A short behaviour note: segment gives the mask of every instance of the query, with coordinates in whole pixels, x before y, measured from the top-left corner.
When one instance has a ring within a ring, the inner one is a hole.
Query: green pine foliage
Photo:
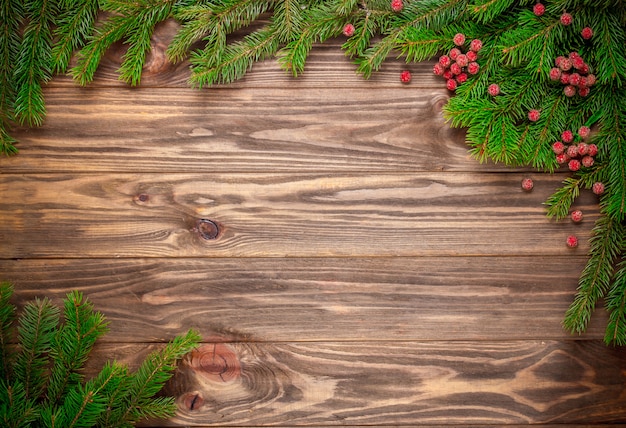
[[[107,322],[101,313],[94,311],[92,304],[78,292],[71,292],[65,297],[62,321],[60,310],[48,299],[37,299],[25,305],[17,321],[17,337],[13,332],[16,316],[16,308],[10,302],[14,290],[9,283],[0,283],[0,395],[0,426],[14,428],[45,427],[98,427],[109,428],[130,427],[147,418],[167,418],[174,415],[176,408],[172,397],[156,396],[175,369],[176,361],[196,347],[201,339],[194,330],[177,337],[160,350],[149,355],[135,372],[116,362],[107,362],[98,374],[86,381],[82,370],[96,341],[108,331]]]
[[[582,334],[594,309],[604,301],[610,319],[606,336],[607,343],[626,344],[624,289],[624,230],[626,203],[626,4],[621,0],[544,0],[545,12],[535,13],[536,0],[331,0],[31,0],[0,0],[0,151],[8,155],[17,152],[9,131],[14,124],[39,125],[44,120],[45,110],[42,87],[56,73],[69,71],[79,85],[90,84],[106,51],[115,43],[122,42],[127,47],[119,71],[120,80],[138,86],[155,26],[166,20],[175,19],[181,26],[166,51],[170,62],[188,61],[191,70],[190,85],[199,88],[240,80],[257,62],[274,57],[286,72],[298,76],[305,71],[307,57],[316,45],[337,37],[343,40],[342,49],[355,63],[355,72],[368,79],[390,57],[402,57],[409,63],[435,59],[454,48],[454,35],[463,33],[468,41],[460,48],[467,50],[470,39],[483,41],[477,60],[479,71],[459,84],[443,112],[451,126],[465,128],[470,151],[479,162],[498,162],[516,166],[529,166],[551,173],[562,167],[557,162],[552,146],[566,129],[575,131],[584,125],[594,129],[589,142],[599,147],[594,165],[571,172],[546,203],[548,216],[557,220],[565,219],[577,197],[599,181],[606,189],[599,199],[601,216],[594,229],[588,263],[581,275],[578,292],[563,322],[566,330]],[[580,54],[596,81],[585,96],[566,94],[563,83],[550,79],[557,58],[573,52]],[[581,33],[586,26],[594,31],[592,37],[585,39]],[[25,385],[13,393],[30,393],[33,385]],[[541,112],[537,120],[528,120],[531,109]],[[500,91],[496,97],[487,88],[496,83]],[[573,18],[571,24],[560,20],[565,12]],[[344,35],[345,24],[353,25],[354,31]]]

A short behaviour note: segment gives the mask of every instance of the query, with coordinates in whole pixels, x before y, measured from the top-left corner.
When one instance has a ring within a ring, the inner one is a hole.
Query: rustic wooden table
[[[402,86],[397,76],[406,65],[392,60],[367,82],[357,75],[336,41],[316,48],[304,75],[293,80],[273,62],[258,64],[242,82],[198,91],[187,86],[188,67],[168,64],[163,55],[168,26],[157,35],[141,86],[131,89],[116,80],[122,48],[107,55],[94,85],[80,89],[67,78],[56,78],[47,86],[48,118],[42,128],[18,130],[20,155],[0,160],[0,279],[13,281],[20,302],[45,294],[59,301],[70,289],[79,289],[109,318],[111,331],[98,346],[90,368],[114,358],[135,364],[145,353],[189,328],[198,328],[207,343],[185,361],[167,390],[178,397],[180,412],[173,420],[145,426],[323,426],[593,424],[626,422],[626,352],[601,343],[607,314],[599,307],[585,336],[571,337],[560,325],[586,261],[587,243],[597,212],[594,196],[586,193],[577,203],[587,214],[582,225],[548,221],[542,204],[566,176],[480,163],[469,157],[462,130],[449,129],[440,110],[450,96],[427,64],[409,65],[414,81]],[[569,233],[577,233],[582,245],[573,251],[564,245]],[[519,184],[527,175],[535,179],[535,190],[525,194]]]

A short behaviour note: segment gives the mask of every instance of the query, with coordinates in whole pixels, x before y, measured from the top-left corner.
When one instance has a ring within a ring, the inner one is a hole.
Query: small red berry
[[[572,24],[573,20],[573,18],[571,14],[567,13],[563,13],[560,18],[561,25],[562,24],[567,26]]]
[[[576,87],[571,85],[568,85],[564,87],[563,92],[566,97],[572,97],[577,94],[577,89]]]
[[[402,83],[409,83],[411,80],[411,76],[412,78],[410,71],[406,70],[403,70],[400,75],[400,79]]]
[[[596,145],[594,144],[589,144],[588,147],[588,155],[594,157],[592,156],[596,156],[598,152],[598,149]]]
[[[577,149],[579,155],[583,156],[588,154],[588,146],[586,143],[582,142],[578,144]]]
[[[577,171],[580,169],[581,165],[580,161],[576,159],[573,159],[568,162],[568,168],[572,171]]]
[[[433,67],[433,73],[440,76],[444,74],[445,68],[439,63],[435,63]]]
[[[531,122],[535,122],[539,120],[540,116],[540,111],[536,109],[533,109],[528,112],[528,118]]]
[[[355,30],[354,24],[348,23],[344,25],[343,30],[343,34],[348,37],[352,36],[354,34]]]
[[[568,247],[573,248],[577,247],[578,245],[578,239],[575,235],[571,235],[567,237],[566,243]]]
[[[568,85],[569,83],[569,73],[563,72],[562,71],[560,79],[560,83],[565,84],[563,85]]]
[[[471,41],[470,46],[470,51],[476,52],[476,53],[480,51],[481,50],[483,45],[481,40],[477,39],[475,39]]]
[[[456,60],[459,54],[460,55],[462,53],[460,49],[456,48],[452,48],[449,52],[449,56],[452,60]]]
[[[593,36],[593,31],[590,27],[586,27],[582,29],[581,34],[583,38],[583,39],[588,40],[592,38]]]
[[[468,51],[465,55],[466,55],[469,62],[474,62],[476,61],[478,56],[476,52],[472,51]]]
[[[446,68],[450,66],[452,62],[450,57],[447,55],[443,55],[441,56],[440,56],[438,61],[440,65]]]
[[[578,94],[579,96],[584,97],[588,96],[590,92],[590,88],[588,87],[581,87],[583,88],[578,88]]]
[[[556,160],[559,165],[562,165],[569,162],[570,158],[567,154],[563,153],[561,154],[557,154],[556,156]]]
[[[533,189],[534,185],[534,183],[532,179],[530,178],[524,178],[521,183],[521,186],[524,191],[530,191]]]
[[[589,156],[585,156],[582,158],[582,162],[583,166],[590,168],[591,167],[594,165],[594,161],[593,157],[588,155]]]
[[[563,71],[569,71],[572,67],[572,61],[568,58],[563,57],[563,58],[559,63],[558,67]]]
[[[569,84],[574,86],[578,86],[580,83],[581,75],[575,72],[573,73],[571,73],[569,77]]]
[[[467,69],[470,74],[474,75],[478,73],[480,68],[479,64],[476,62],[472,62],[468,64]]]
[[[579,56],[571,58],[570,59],[572,66],[576,69],[582,71],[584,70],[586,65],[583,59]]]
[[[542,16],[545,12],[545,6],[541,3],[536,3],[533,7],[533,13],[537,16]]]
[[[500,94],[500,89],[499,85],[494,83],[495,84],[490,84],[488,87],[488,93],[492,96],[496,96]]]
[[[560,68],[560,64],[563,59],[565,59],[565,57],[563,56],[557,56],[555,59],[555,66]]]
[[[454,36],[453,41],[456,46],[462,46],[465,42],[465,35],[461,33],[458,33]]]
[[[446,69],[443,74],[442,77],[446,80],[452,79],[454,76],[451,71],[450,69]]]
[[[576,223],[578,223],[582,221],[583,219],[583,214],[581,210],[576,210],[571,212],[571,220]]]
[[[569,143],[573,141],[574,135],[572,131],[570,130],[566,130],[562,132],[561,137],[562,141],[566,143]]]
[[[464,67],[468,65],[469,61],[466,55],[464,54],[459,54],[456,59],[456,62],[459,66]]]
[[[585,126],[581,126],[578,130],[578,134],[581,138],[585,139],[589,137],[591,130],[589,127]]]
[[[403,1],[401,0],[392,0],[391,3],[391,7],[394,12],[400,12],[403,8]]]
[[[458,84],[461,84],[466,82],[468,78],[468,75],[465,73],[460,73],[460,74],[455,77],[457,78],[455,78]]]
[[[447,89],[451,91],[452,91],[456,90],[457,86],[457,82],[453,79],[448,79],[446,83]]]
[[[549,75],[551,80],[554,81],[559,81],[561,77],[561,74],[562,72],[560,68],[555,67],[550,70],[550,74]]]
[[[556,141],[558,142],[553,143],[552,148],[555,154],[560,154],[564,153],[565,149],[565,145],[560,141]]]
[[[587,77],[587,86],[589,87],[593,86],[596,82],[596,76],[593,74],[589,74],[585,77]]]
[[[578,149],[576,145],[574,144],[572,145],[571,145],[567,148],[566,153],[570,158],[574,158],[578,156]]]
[[[592,190],[594,194],[599,195],[603,194],[605,190],[605,187],[603,183],[601,182],[597,182],[592,185]]]
[[[460,66],[456,63],[452,63],[450,66],[450,70],[454,76],[462,73],[462,67]]]

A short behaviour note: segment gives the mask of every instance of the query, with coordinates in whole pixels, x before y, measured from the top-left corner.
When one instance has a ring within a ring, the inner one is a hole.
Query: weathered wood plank
[[[411,342],[367,342],[346,343],[208,343],[187,357],[180,365],[176,375],[166,388],[167,393],[178,397],[179,415],[162,426],[244,425],[248,426],[391,425],[449,425],[580,424],[618,423],[626,420],[626,409],[623,404],[626,387],[626,362],[624,350],[608,348],[595,341]],[[143,345],[107,344],[96,349],[99,355],[122,355],[134,361],[145,353]]]
[[[402,88],[379,91],[359,91],[332,87],[304,90],[283,89],[241,90],[213,89],[205,91],[167,88],[110,89],[85,89],[73,87],[46,90],[48,114],[44,127],[19,130],[13,136],[19,140],[20,155],[2,161],[2,172],[111,172],[196,171],[229,172],[282,171],[286,172],[423,171],[452,170],[456,171],[501,170],[505,168],[487,164],[483,165],[470,157],[464,139],[464,131],[451,129],[442,116],[441,109],[449,97],[445,90],[417,90]]]
[[[0,280],[10,280],[16,288],[16,303],[21,304],[36,297],[48,296],[59,302],[72,289],[81,290],[110,321],[111,335],[104,340],[125,342],[164,341],[190,328],[196,328],[206,339],[226,341],[249,340],[253,341],[456,340],[564,339],[571,338],[561,327],[563,316],[574,295],[578,276],[585,263],[585,257],[566,256],[539,260],[534,257],[482,257],[255,259],[140,259],[34,260],[0,261]],[[606,313],[599,307],[583,339],[602,339],[604,332]]]
[[[100,175],[82,174],[0,175],[0,216],[1,258],[81,257],[246,257],[397,256],[520,255],[549,256],[586,253],[592,221],[597,216],[596,196],[587,191],[579,203],[589,215],[583,225],[550,222],[546,217],[542,203],[560,183],[560,177],[542,175],[531,194],[520,189],[521,174],[479,174],[445,173],[335,175],[259,174],[130,174]],[[567,233],[580,234],[581,246],[573,251],[564,245]],[[200,220],[210,220],[220,229],[208,230],[209,223]]]

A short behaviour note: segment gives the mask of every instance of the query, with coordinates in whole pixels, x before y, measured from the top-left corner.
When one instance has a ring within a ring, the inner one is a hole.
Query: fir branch
[[[515,0],[476,0],[473,4],[468,7],[473,16],[478,22],[485,23],[491,22],[495,18],[501,15],[508,10],[511,5],[515,3]]]
[[[74,51],[83,46],[89,37],[93,32],[97,15],[99,10],[98,0],[67,0],[59,2],[63,6],[63,10],[56,22],[57,24],[54,34],[56,41],[51,51],[52,68],[55,73],[61,73],[67,71],[72,56]]]
[[[17,382],[10,384],[4,379],[0,379],[0,423],[2,427],[9,428],[21,428],[30,427],[32,422],[37,421],[39,414],[38,409],[35,404],[34,400],[27,398],[23,383]]]
[[[11,339],[12,326],[15,319],[15,313],[16,309],[14,305],[9,303],[14,291],[12,285],[7,282],[0,282],[0,380],[9,380],[11,361],[11,353],[9,348],[9,344]]]
[[[581,187],[581,179],[579,178],[569,177],[564,180],[563,185],[549,197],[545,203],[548,206],[547,211],[547,216],[550,218],[554,218],[557,220],[561,220],[569,215],[570,208],[573,203],[579,196]]]
[[[619,266],[614,278],[614,281],[611,289],[607,296],[606,303],[606,308],[609,314],[609,319],[606,330],[604,340],[606,344],[621,346],[626,345],[626,259],[623,259]]]
[[[626,81],[626,54],[623,47],[626,43],[626,36],[623,22],[620,22],[620,18],[618,14],[605,12],[593,14],[595,33],[594,39],[595,49],[596,75],[599,83],[622,86]]]
[[[46,382],[45,370],[48,364],[48,354],[59,319],[59,309],[53,305],[49,299],[45,298],[42,300],[36,299],[25,306],[18,327],[18,337],[21,348],[16,358],[14,372],[16,380],[24,385],[26,399],[30,400],[40,395]]]
[[[9,121],[13,120],[13,107],[15,99],[16,85],[14,78],[14,66],[18,60],[19,48],[21,42],[20,31],[24,18],[23,3],[18,0],[1,0],[0,3],[0,152],[7,154],[11,154],[15,141],[7,134],[6,129]]]
[[[597,303],[607,292],[610,288],[613,274],[613,263],[623,247],[622,242],[625,230],[622,222],[603,214],[597,221],[591,241],[590,257],[580,277],[578,291],[573,302],[567,310],[563,324],[566,330],[580,334],[585,331]]]

